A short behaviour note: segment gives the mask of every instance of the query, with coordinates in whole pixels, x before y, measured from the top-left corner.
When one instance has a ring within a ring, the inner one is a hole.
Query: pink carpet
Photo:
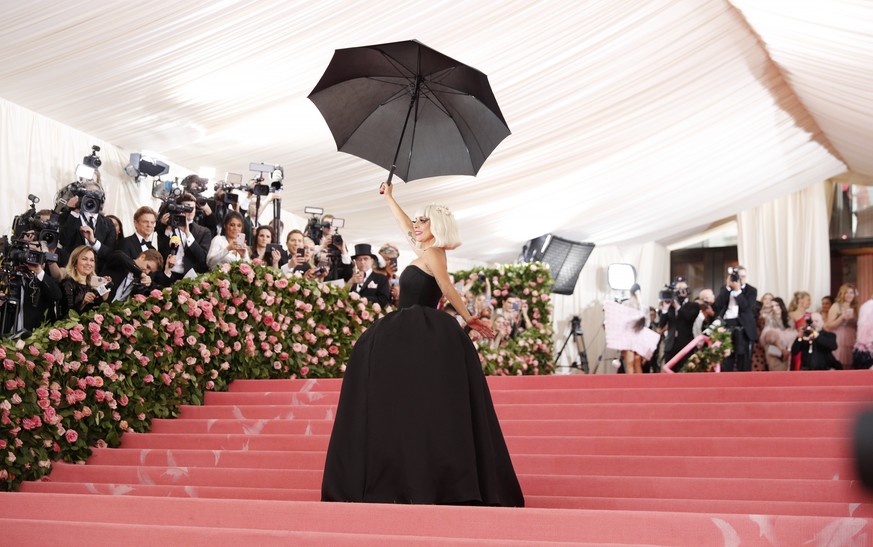
[[[323,461],[340,384],[339,380],[235,381],[229,392],[209,394],[203,407],[186,407],[178,420],[156,420],[151,433],[125,435],[121,449],[97,449],[86,465],[58,464],[46,481],[23,484],[19,493],[1,493],[3,541],[17,545],[57,544],[126,545],[364,545],[422,544],[537,545],[569,543],[585,545],[861,545],[873,543],[873,498],[856,482],[851,450],[852,420],[861,409],[873,406],[873,373],[866,371],[832,372],[489,378],[493,398],[528,505],[523,509],[319,503],[318,499]]]

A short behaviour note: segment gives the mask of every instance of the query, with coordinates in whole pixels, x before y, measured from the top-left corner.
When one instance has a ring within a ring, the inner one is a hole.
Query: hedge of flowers
[[[732,338],[730,329],[723,326],[718,326],[710,330],[709,338],[698,346],[697,350],[688,357],[680,372],[715,372],[717,367],[732,353]]]
[[[284,276],[270,268],[238,262],[191,280],[180,281],[171,288],[102,307],[81,316],[73,314],[67,320],[38,329],[26,340],[0,342],[0,486],[12,491],[21,481],[38,479],[48,473],[54,460],[85,461],[93,447],[119,446],[123,432],[148,432],[152,418],[176,417],[181,404],[202,404],[205,392],[223,390],[235,378],[324,378],[341,376],[355,339],[385,311],[338,287]],[[485,372],[500,372],[504,367],[491,367],[492,358],[485,357]]]
[[[550,295],[554,282],[547,264],[534,262],[493,267],[479,267],[454,273],[456,279],[468,279],[471,273],[483,274],[489,278],[492,291],[491,305],[494,310],[500,309],[509,296],[513,295],[527,302],[529,307],[528,313],[532,326],[516,337],[495,348],[488,340],[479,340],[477,344],[484,372],[488,375],[527,375],[550,374],[554,372],[553,354],[552,305]],[[475,295],[486,292],[486,284],[481,281],[475,281],[469,290]]]

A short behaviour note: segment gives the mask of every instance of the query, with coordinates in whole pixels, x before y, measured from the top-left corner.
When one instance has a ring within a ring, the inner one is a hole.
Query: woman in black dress
[[[106,301],[109,294],[109,290],[98,291],[96,287],[101,285],[105,286],[112,280],[108,278],[101,278],[94,275],[96,264],[96,255],[92,248],[83,245],[76,248],[71,253],[66,270],[66,276],[61,280],[61,285],[64,295],[64,305],[65,309],[62,315],[66,316],[70,311],[74,311],[81,315],[87,312]]]
[[[460,245],[456,223],[448,207],[429,204],[411,221],[393,198],[391,185],[383,185],[384,196],[417,256],[400,276],[400,308],[377,321],[358,339],[345,372],[337,413],[327,454],[322,489],[323,501],[523,506],[524,501],[493,406],[476,349],[455,318],[435,308],[443,293],[470,327],[488,338],[494,336],[489,327],[468,312],[448,275],[445,251]]]

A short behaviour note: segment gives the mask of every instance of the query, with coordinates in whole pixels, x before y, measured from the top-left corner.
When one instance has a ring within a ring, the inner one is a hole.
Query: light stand
[[[561,348],[556,356],[553,366],[556,366],[571,337],[578,350],[577,336],[581,340],[582,348],[578,354],[579,362],[574,361],[571,365],[572,368],[579,368],[583,373],[588,374],[589,372],[587,352],[584,336],[581,326],[581,319],[577,316],[573,316],[571,320],[571,328]]]

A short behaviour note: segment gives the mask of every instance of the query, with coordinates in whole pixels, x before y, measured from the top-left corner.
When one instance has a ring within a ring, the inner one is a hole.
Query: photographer
[[[734,350],[722,365],[722,372],[743,371],[751,371],[752,344],[758,339],[757,322],[757,289],[747,283],[747,272],[744,267],[739,266],[735,268],[729,268],[725,286],[721,288],[713,306],[717,317],[724,317],[725,325],[733,330]]]
[[[108,300],[111,289],[111,278],[98,277],[95,273],[96,269],[96,254],[92,248],[84,245],[78,247],[72,251],[66,270],[67,276],[62,281],[64,311],[61,316],[66,316],[70,311],[74,311],[81,315],[89,311]]]
[[[113,252],[108,259],[104,272],[111,280],[111,289],[109,294],[108,301],[113,302],[123,301],[133,294],[140,294],[147,295],[153,286],[151,274],[161,271],[163,259],[159,252],[153,248],[142,251],[134,260],[122,251]]]
[[[265,265],[278,268],[282,265],[283,261],[287,263],[287,256],[281,247],[281,245],[276,243],[273,233],[273,227],[264,225],[258,227],[255,232],[254,243],[250,250],[250,256],[253,261],[259,261]]]
[[[701,309],[699,303],[688,299],[689,291],[686,279],[682,276],[678,276],[674,281],[659,293],[661,317],[658,327],[666,327],[667,336],[665,344],[664,361],[669,362],[687,346],[694,338],[693,330],[695,321],[700,313]],[[681,369],[690,352],[672,367],[676,372]]]
[[[195,197],[196,203],[196,208],[195,215],[193,220],[199,225],[208,229],[211,233],[215,234],[219,220],[216,215],[217,207],[215,198],[208,198],[202,195],[207,188],[208,180],[195,174],[191,174],[182,179],[180,184],[185,193],[190,194]]]
[[[816,312],[811,314],[810,318],[803,327],[798,328],[798,337],[794,342],[791,349],[792,356],[798,356],[800,361],[800,370],[819,370],[842,369],[841,365],[832,354],[837,348],[837,342],[835,334],[824,330],[824,321],[822,315]]]
[[[117,239],[116,229],[111,220],[104,216],[101,212],[105,199],[105,195],[98,184],[93,182],[87,182],[83,184],[74,183],[72,190],[74,194],[67,202],[68,210],[60,215],[60,246],[68,252],[80,246],[84,245],[93,249],[97,258],[97,271],[99,272],[103,262],[115,248]]]
[[[5,291],[0,291],[0,306],[4,322],[1,326],[4,334],[12,334],[32,331],[44,323],[56,320],[56,309],[64,299],[62,289],[55,279],[45,271],[43,264],[33,264],[25,260],[23,266],[6,255],[3,261],[3,270],[2,275]]]
[[[354,265],[342,238],[340,234],[326,235],[322,237],[322,247],[329,259],[329,266],[325,281],[333,281],[341,279],[346,282],[351,278],[354,273]]]
[[[284,255],[282,265],[286,275],[292,272],[297,272],[306,273],[313,267],[311,263],[311,256],[306,256],[308,255],[303,232],[295,229],[288,233],[286,240],[286,245],[287,251]]]
[[[158,249],[165,258],[172,254],[176,256],[175,263],[172,267],[171,274],[171,280],[175,281],[193,273],[205,273],[208,269],[206,257],[212,241],[212,232],[194,222],[196,211],[196,199],[193,195],[186,193],[163,205],[157,231],[158,235]]]

